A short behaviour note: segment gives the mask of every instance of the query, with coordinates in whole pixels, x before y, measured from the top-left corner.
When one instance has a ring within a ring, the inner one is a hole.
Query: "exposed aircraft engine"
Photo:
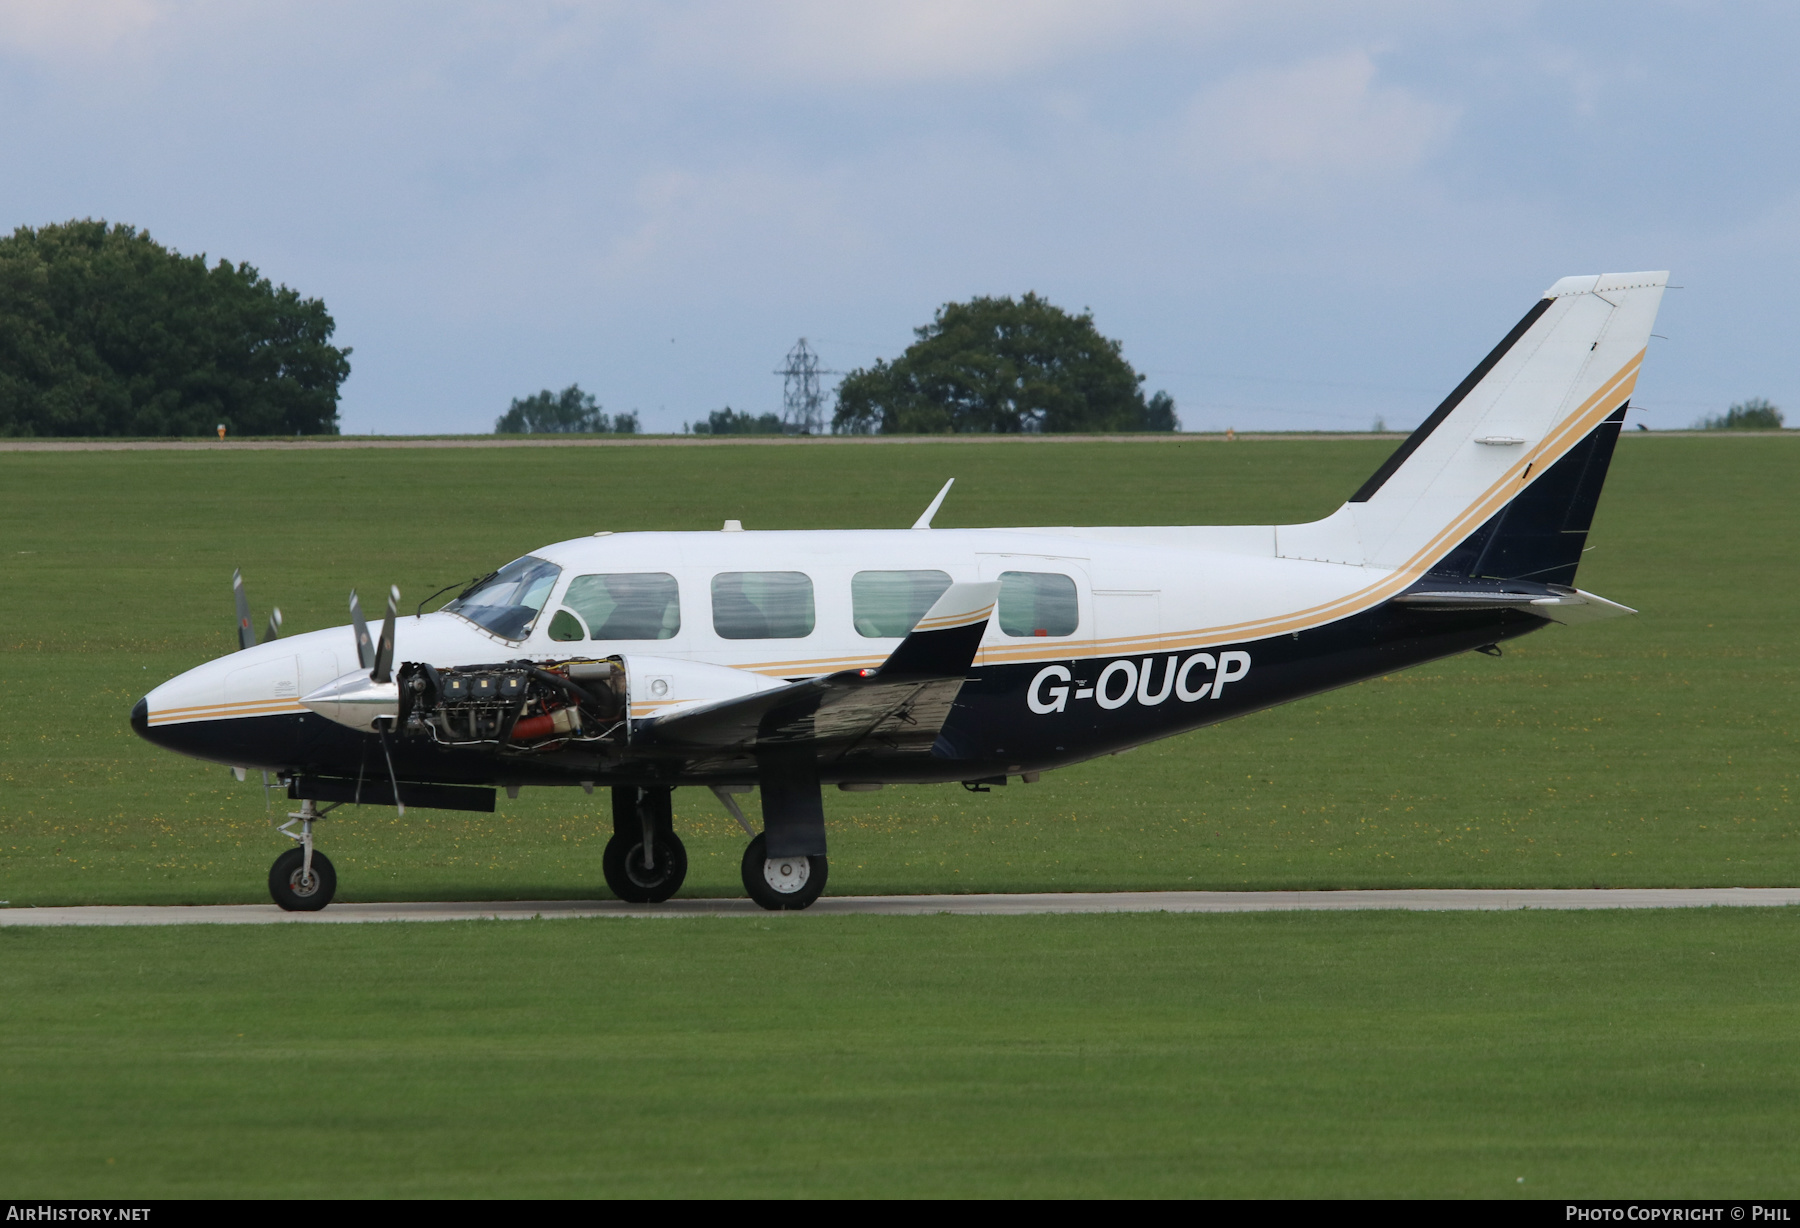
[[[420,663],[404,663],[397,674],[399,694],[398,731],[404,737],[429,738],[446,746],[490,746],[503,751],[534,751],[558,748],[572,742],[598,742],[623,737],[627,689],[623,663],[615,659],[602,661],[568,661],[540,666],[527,662],[449,668]]]

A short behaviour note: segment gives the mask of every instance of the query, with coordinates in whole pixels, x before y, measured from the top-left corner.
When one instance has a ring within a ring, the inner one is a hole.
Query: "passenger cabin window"
[[[666,573],[617,573],[574,578],[563,598],[563,606],[551,623],[550,637],[555,640],[657,640],[673,638],[680,630],[679,588],[675,577]]]
[[[521,641],[527,636],[544,606],[561,570],[556,564],[527,555],[508,564],[444,607],[506,640]]]
[[[1007,637],[1066,636],[1074,633],[1078,624],[1078,605],[1076,587],[1070,576],[1057,573],[1009,571],[1001,573],[997,613],[1001,630]]]
[[[736,572],[716,574],[712,581],[713,625],[718,635],[727,639],[801,638],[811,634],[815,624],[813,584],[804,572]]]
[[[950,575],[938,570],[913,570],[909,571],[863,571],[855,573],[852,580],[853,622],[860,635],[871,638],[906,636],[951,583]]]

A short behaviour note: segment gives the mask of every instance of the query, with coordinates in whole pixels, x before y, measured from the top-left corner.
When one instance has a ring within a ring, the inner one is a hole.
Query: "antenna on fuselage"
[[[913,529],[930,529],[932,519],[944,501],[955,480],[953,478],[947,481],[931,502],[924,512],[912,526]]]

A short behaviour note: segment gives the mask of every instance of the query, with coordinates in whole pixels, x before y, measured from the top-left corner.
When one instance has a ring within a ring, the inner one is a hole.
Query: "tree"
[[[210,435],[219,423],[238,434],[336,434],[339,387],[350,372],[349,349],[329,344],[336,326],[321,301],[273,284],[249,264],[221,260],[209,268],[204,255],[181,256],[132,226],[89,219],[15,231],[0,241],[0,435]]]
[[[1743,402],[1732,404],[1724,415],[1713,415],[1702,418],[1696,425],[1700,429],[1753,429],[1766,430],[1781,429],[1784,420],[1781,411],[1765,398],[1752,398]]]
[[[840,385],[833,430],[840,433],[894,433],[1172,431],[1179,426],[1172,397],[1161,391],[1147,401],[1140,387],[1143,380],[1122,357],[1120,343],[1100,335],[1089,312],[1073,316],[1032,292],[1022,298],[982,297],[941,307],[931,323],[915,330],[916,341],[898,359],[851,372]]]
[[[692,423],[690,429],[692,433],[700,435],[745,434],[784,434],[784,425],[781,416],[772,412],[757,416],[747,412],[735,411],[728,406],[721,410],[711,412],[707,421]]]
[[[601,433],[634,434],[639,431],[639,420],[635,411],[614,416],[604,413],[594,397],[580,389],[578,384],[572,384],[557,394],[545,389],[530,397],[513,399],[508,411],[495,421],[495,434],[528,433]]]

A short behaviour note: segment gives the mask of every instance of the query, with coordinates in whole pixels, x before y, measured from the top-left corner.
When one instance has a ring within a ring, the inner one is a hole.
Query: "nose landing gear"
[[[318,810],[312,799],[302,800],[302,810],[290,814],[289,821],[278,830],[296,841],[297,846],[288,850],[276,859],[270,870],[269,887],[274,902],[284,911],[317,911],[326,907],[335,896],[336,882],[335,870],[328,858],[314,849],[312,835],[313,822],[334,807]],[[302,830],[297,834],[289,830],[297,821]]]

